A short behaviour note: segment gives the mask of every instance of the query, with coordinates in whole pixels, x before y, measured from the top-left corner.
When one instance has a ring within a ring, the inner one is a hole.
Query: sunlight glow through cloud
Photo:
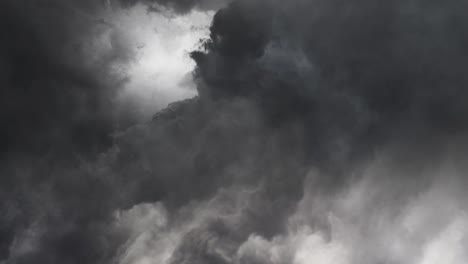
[[[172,16],[167,14],[148,12],[145,6],[138,5],[130,10],[122,11],[114,18],[114,22],[130,44],[136,57],[131,65],[127,66],[126,70],[130,80],[121,94],[121,100],[128,100],[135,105],[134,111],[145,118],[149,117],[169,103],[183,99],[195,96],[197,92],[192,80],[192,74],[195,64],[189,56],[189,52],[195,49],[200,40],[208,36],[210,23],[214,12],[193,11],[185,15]]]

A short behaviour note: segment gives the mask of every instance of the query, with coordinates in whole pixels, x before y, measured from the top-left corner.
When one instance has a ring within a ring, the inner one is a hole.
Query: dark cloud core
[[[7,1],[0,2],[0,107],[2,126],[0,138],[0,264],[6,263],[231,264],[387,263],[416,264],[455,264],[467,262],[468,217],[466,204],[467,106],[468,4],[460,0],[330,0],[145,1]],[[214,15],[209,34],[190,55],[197,65],[193,74],[199,96],[171,104],[147,122],[138,124],[126,110],[119,109],[113,99],[129,76],[114,69],[135,59],[126,42],[101,18],[105,8],[131,8],[135,5],[146,5],[150,12],[166,12],[179,17],[192,10],[220,10]],[[109,33],[110,45],[102,47],[92,41],[104,32]]]

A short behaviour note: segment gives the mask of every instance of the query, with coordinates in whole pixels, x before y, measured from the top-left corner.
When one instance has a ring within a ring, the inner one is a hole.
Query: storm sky
[[[463,264],[468,262],[467,164],[468,152],[468,74],[468,3],[461,0],[232,0],[5,0],[0,3],[0,109],[2,124],[0,137],[0,264],[111,264]]]

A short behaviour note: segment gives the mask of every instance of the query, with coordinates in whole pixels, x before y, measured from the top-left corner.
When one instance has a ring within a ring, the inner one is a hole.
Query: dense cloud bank
[[[135,59],[135,48],[125,32],[114,23],[113,16],[129,5],[123,1],[79,1],[71,0],[19,1],[8,0],[0,2],[1,22],[3,38],[1,45],[1,109],[4,128],[1,133],[2,156],[8,150],[42,153],[52,151],[59,145],[66,152],[90,152],[88,145],[96,146],[95,153],[108,147],[110,143],[109,136],[115,129],[128,126],[135,117],[130,114],[130,106],[118,105],[118,94],[130,77],[127,72],[129,66]],[[162,2],[167,5],[166,12],[179,13],[178,4]],[[183,9],[194,7],[195,3]]]
[[[20,102],[10,104],[21,109],[3,111],[7,116],[19,121],[9,128],[14,132],[1,137],[11,148],[13,140],[43,145],[27,132],[36,131],[45,133],[52,146],[64,147],[51,131],[56,129],[52,120],[64,118],[58,135],[85,135],[70,122],[81,112],[92,121],[83,123],[84,129],[96,133],[86,141],[68,141],[85,148],[97,145],[109,147],[95,158],[67,157],[27,156],[2,159],[2,172],[0,234],[0,255],[4,263],[116,263],[129,264],[152,263],[182,264],[187,263],[295,263],[417,263],[465,263],[468,226],[466,186],[467,124],[466,94],[467,6],[463,1],[384,0],[320,0],[300,1],[237,0],[217,12],[213,19],[210,35],[192,55],[198,67],[194,73],[198,87],[199,97],[175,103],[155,115],[151,122],[133,126],[114,134],[113,141],[105,144],[96,136],[101,131],[112,131],[104,104],[92,101],[112,94],[112,89],[90,87],[115,87],[120,79],[108,72],[113,62],[125,58],[125,50],[113,50],[99,62],[82,61],[82,56],[62,56],[61,47],[81,34],[91,34],[89,25],[73,26],[73,16],[61,18],[57,33],[50,35],[42,32],[51,26],[34,23],[33,17],[52,16],[8,2],[4,5],[12,7],[1,19],[9,22],[10,38],[1,44],[8,50],[3,83],[13,88],[2,90],[6,106],[18,95]],[[177,14],[193,8],[209,8],[208,1],[154,1]],[[93,2],[70,3],[70,7],[97,10]],[[90,100],[90,106],[77,108],[73,104],[79,98]],[[14,23],[20,16],[26,16],[27,23]],[[60,84],[68,89],[53,88]]]
[[[111,103],[104,101],[112,96],[113,90],[124,79],[110,68],[119,61],[128,59],[126,51],[117,38],[112,40],[112,48],[107,48],[92,42],[92,37],[105,31],[107,26],[100,23],[95,16],[98,11],[92,1],[83,1],[79,4],[68,1],[7,1],[0,3],[1,23],[3,38],[1,45],[1,107],[3,127],[1,134],[2,156],[12,149],[30,152],[35,151],[44,152],[52,145],[66,145],[66,148],[80,148],[86,145],[101,144],[105,134],[112,128]],[[56,143],[62,140],[62,144]]]

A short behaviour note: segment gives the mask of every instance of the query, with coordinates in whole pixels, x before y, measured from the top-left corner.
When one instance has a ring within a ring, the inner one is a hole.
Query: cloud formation
[[[110,0],[109,4],[110,3],[114,3],[116,2],[126,7],[138,4],[143,4],[147,6],[149,11],[159,12],[167,10],[177,13],[186,13],[194,9],[201,10],[217,10],[225,6],[231,0]]]
[[[464,247],[468,235],[464,188],[466,184],[466,113],[465,98],[466,6],[462,1],[452,0],[442,3],[431,1],[320,0],[300,1],[237,0],[217,12],[213,19],[209,35],[191,55],[197,66],[194,74],[199,96],[175,103],[156,114],[150,122],[133,126],[116,134],[110,147],[94,159],[67,159],[59,165],[39,159],[10,159],[0,167],[8,177],[1,192],[4,215],[1,219],[1,256],[5,263],[113,263],[130,264],[153,263],[177,264],[310,263],[418,263],[464,263],[467,259]],[[178,13],[202,7],[201,2],[175,2],[155,1]],[[23,72],[34,74],[41,60],[31,56]],[[74,62],[72,73],[85,66]],[[50,60],[59,56],[55,45]],[[64,39],[69,40],[74,37],[63,30]],[[70,106],[68,116],[74,116],[76,108]],[[62,99],[61,90],[51,94]],[[127,53],[115,50],[117,58]],[[66,18],[65,26],[74,21]]]

